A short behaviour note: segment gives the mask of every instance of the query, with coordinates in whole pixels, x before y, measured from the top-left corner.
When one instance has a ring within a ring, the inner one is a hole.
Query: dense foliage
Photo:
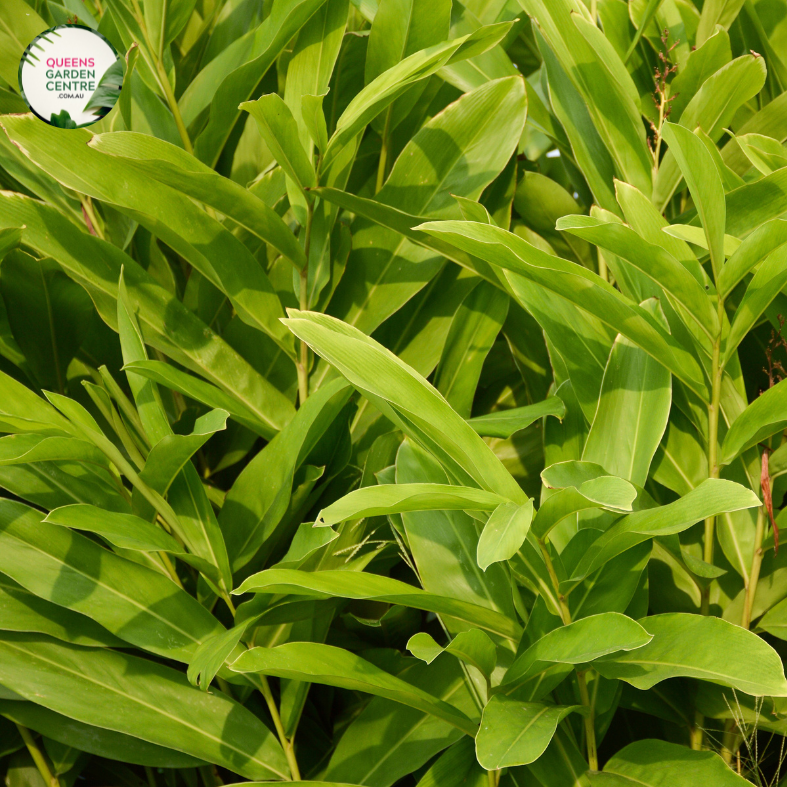
[[[273,0],[0,0],[0,444],[0,768],[9,787],[199,787],[250,780],[397,787],[592,787],[780,784],[787,720],[787,549],[778,550],[780,508],[787,484],[787,342],[782,336],[787,284],[787,0]],[[74,20],[100,30],[125,56],[125,83],[117,106],[91,128],[58,129],[27,114],[15,76],[23,48],[42,29]]]

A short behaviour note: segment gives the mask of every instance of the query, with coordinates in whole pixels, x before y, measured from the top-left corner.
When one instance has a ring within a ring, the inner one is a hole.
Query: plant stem
[[[173,115],[180,137],[187,152],[193,154],[193,147],[187,131],[167,73],[163,63],[163,56],[157,53],[150,40],[144,18],[138,0],[132,0],[135,18],[143,33],[145,47],[140,49],[140,53],[150,66],[145,50],[154,60],[159,84],[165,96],[168,105]]]
[[[297,761],[294,750],[294,745],[293,741],[287,739],[281,720],[278,707],[277,707],[265,675],[254,676],[260,681],[256,685],[260,689],[272,718],[276,732],[286,756],[291,772],[292,779],[295,781],[300,781],[301,777]]]
[[[712,384],[711,401],[708,406],[709,421],[707,458],[709,478],[719,478],[720,470],[718,463],[718,430],[723,369],[720,363],[720,356],[724,315],[724,302],[719,294],[717,304],[717,311],[719,326],[719,332],[713,346],[712,357],[711,384]],[[716,519],[713,515],[705,520],[703,557],[705,562],[712,566],[714,557],[715,523]],[[701,750],[703,742],[704,715],[695,710],[695,723],[691,733],[691,749]],[[701,598],[701,614],[709,615],[711,582],[702,589]]]
[[[181,114],[179,108],[178,104],[170,83],[168,75],[161,60],[157,60],[156,64],[159,75],[159,81],[164,92],[167,103],[173,115],[177,128],[185,149],[188,153],[193,154],[193,147]]]
[[[712,360],[712,397],[708,407],[709,420],[708,441],[708,452],[707,450],[709,478],[719,478],[720,470],[718,463],[718,427],[720,410],[721,384],[723,371],[720,365],[721,334],[714,342]],[[703,558],[706,563],[713,565],[714,551],[715,525],[716,516],[705,519],[704,551]],[[709,613],[710,584],[702,590],[701,611],[705,616]]]
[[[309,202],[307,206],[307,218],[305,227],[304,252],[306,259],[306,264],[300,272],[299,307],[302,312],[308,310],[308,280],[309,260],[314,210],[314,204]],[[301,340],[299,350],[299,360],[297,364],[299,395],[299,405],[302,406],[309,394],[309,382],[308,375],[309,353],[308,346],[305,341]]]
[[[392,107],[389,107],[386,113],[386,117],[384,129],[382,137],[380,159],[379,157],[375,194],[379,192],[383,186],[386,178],[387,163],[389,150],[388,150],[390,142],[389,136],[392,111]]]
[[[763,554],[762,543],[764,538],[766,517],[767,515],[765,505],[758,508],[755,536],[754,549],[748,581],[745,589],[744,608],[742,613],[741,626],[745,629],[750,629],[753,605],[756,594]],[[742,742],[742,738],[735,719],[729,719],[725,724],[725,729],[720,753],[727,764],[731,764],[733,755],[737,752]],[[764,460],[764,467],[767,468],[767,451]]]
[[[588,757],[588,762],[591,770],[598,771],[598,760],[594,719],[593,706],[590,700],[586,679],[586,671],[577,671],[577,680],[582,704],[590,711],[584,719],[584,724]]]
[[[84,217],[90,233],[104,240],[105,236],[92,203],[92,198],[87,195],[80,195],[80,201]]]
[[[565,597],[559,592],[559,581],[557,576],[545,542],[538,538],[539,546],[541,550],[543,557],[558,600],[561,617],[564,625],[571,623],[571,616],[569,607]]]
[[[754,551],[744,603],[744,609],[742,615],[741,626],[747,629],[750,627],[753,605],[757,588],[763,555],[762,543],[764,538],[765,524],[766,515],[764,506],[761,506],[758,511],[755,536]]]
[[[50,769],[45,756],[29,729],[19,724],[15,724],[28,750],[31,755],[38,770],[47,785],[51,787],[60,787],[59,781]]]
[[[598,760],[595,730],[595,723],[593,705],[590,700],[587,684],[585,671],[576,671],[578,687],[582,704],[588,709],[584,722],[588,761],[591,770],[598,770]],[[570,610],[566,598],[559,591],[559,581],[545,541],[538,539],[539,544],[547,569],[558,599],[561,617],[564,625],[568,625],[572,622]]]

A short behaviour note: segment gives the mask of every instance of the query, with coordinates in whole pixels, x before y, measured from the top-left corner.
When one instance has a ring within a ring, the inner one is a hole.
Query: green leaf
[[[16,86],[18,82],[18,75],[21,59],[27,47],[36,36],[47,29],[48,25],[24,0],[10,0],[5,2],[0,10],[0,75],[7,85]]]
[[[722,271],[719,282],[719,292],[722,297],[726,298],[746,275],[757,267],[767,255],[784,245],[787,241],[787,221],[776,219],[763,224],[746,237],[736,251],[728,260]]]
[[[192,456],[217,432],[225,429],[228,412],[221,409],[215,409],[196,419],[191,435],[167,434],[154,444],[139,476],[154,489],[163,495],[169,490],[170,486],[180,472],[189,462]]]
[[[365,82],[368,84],[407,57],[430,46],[438,44],[448,38],[451,6],[443,0],[426,4],[408,0],[383,0],[372,24],[365,66]],[[413,104],[412,98],[408,103]],[[390,125],[391,130],[396,126]]]
[[[104,73],[86,105],[82,111],[86,113],[92,111],[97,119],[107,114],[115,105],[120,95],[124,79],[125,65],[124,59],[118,58]]]
[[[187,661],[200,642],[220,630],[219,622],[192,597],[159,572],[126,559],[103,548],[94,541],[65,528],[43,522],[40,513],[19,503],[2,499],[0,503],[0,570],[37,596],[91,618],[117,637],[156,654]]]
[[[505,503],[498,506],[492,513],[486,523],[479,539],[476,559],[479,566],[485,571],[492,563],[508,560],[519,550],[528,534],[533,516],[533,501],[531,500],[523,505],[518,505],[514,503]]]
[[[664,232],[671,236],[693,244],[707,250],[709,245],[703,228],[682,224],[674,224],[663,228]],[[724,253],[725,257],[731,257],[741,244],[739,239],[729,235],[724,235]]]
[[[106,467],[107,463],[106,457],[91,443],[71,437],[61,437],[36,434],[13,434],[0,439],[0,466],[4,466],[49,461],[73,461],[86,462]]]
[[[726,337],[721,361],[722,367],[728,363],[742,341],[757,323],[764,312],[787,282],[787,251],[781,246],[765,258],[752,278],[736,310],[729,333]]]
[[[626,260],[664,289],[674,302],[679,303],[709,337],[715,338],[719,330],[719,321],[708,294],[698,280],[666,250],[647,242],[629,227],[615,222],[603,222],[588,216],[569,216],[558,220],[557,228],[578,236]]]
[[[154,54],[159,60],[163,59],[167,47],[179,34],[190,18],[195,6],[195,0],[148,0],[144,5],[145,17],[145,23],[148,33],[148,39],[151,44]]]
[[[607,761],[602,772],[591,774],[590,781],[592,787],[656,787],[668,783],[676,787],[693,787],[698,784],[712,784],[719,787],[742,787],[750,783],[732,770],[717,753],[709,751],[695,751],[684,746],[661,740],[639,740],[623,748]]]
[[[323,598],[333,597],[376,600],[422,609],[460,619],[506,638],[516,639],[521,632],[519,625],[514,621],[495,611],[472,603],[431,593],[391,578],[353,571],[333,570],[311,572],[282,569],[270,569],[254,575],[245,580],[235,592],[239,594],[250,592],[285,593]]]
[[[787,202],[787,167],[753,182],[743,185],[729,193],[726,198],[728,219],[727,232],[739,238],[746,235],[767,222],[780,217],[784,213]]]
[[[429,664],[438,656],[444,652],[450,653],[462,661],[475,667],[485,676],[489,678],[494,670],[497,658],[494,644],[487,634],[477,629],[459,632],[444,648],[438,645],[430,635],[425,632],[420,632],[412,636],[407,644],[407,648],[413,655]]]
[[[161,528],[134,515],[107,511],[92,505],[72,505],[58,508],[50,512],[42,521],[78,530],[95,533],[116,546],[126,549],[145,551],[163,551],[175,554],[185,554],[184,550],[176,540]]]
[[[504,695],[494,695],[484,709],[481,724],[476,739],[476,752],[479,763],[489,771],[532,763],[542,755],[554,735],[559,723],[570,713],[584,710],[582,705],[560,706],[520,701]]]
[[[684,613],[669,613],[640,619],[640,623],[653,636],[649,643],[635,652],[615,654],[594,663],[594,668],[607,677],[625,680],[639,689],[648,689],[665,679],[678,676],[692,677],[731,687],[754,696],[787,696],[787,684],[781,659],[769,645],[750,631],[718,618]],[[706,643],[706,647],[696,648],[696,642]]]
[[[615,161],[595,125],[584,97],[574,84],[567,70],[558,58],[557,54],[544,39],[538,26],[533,27],[539,52],[542,56],[549,86],[549,100],[558,122],[549,115],[549,128],[543,127],[566,153],[573,153],[575,159],[587,180],[588,185],[598,204],[607,210],[617,212],[613,186],[615,175]],[[538,96],[536,89],[528,89],[528,95]],[[548,112],[545,106],[542,111]]]
[[[637,622],[619,613],[610,612],[587,617],[551,631],[536,641],[519,656],[508,669],[497,691],[504,694],[510,694],[525,683],[534,682],[538,684],[539,677],[553,664],[581,664],[597,660],[610,653],[634,651],[642,648],[652,639],[652,635]]]
[[[714,143],[723,135],[725,128],[729,128],[736,113],[762,89],[766,76],[764,58],[746,54],[725,65],[705,80],[701,88],[691,99],[681,115],[680,124],[691,132],[700,127]],[[653,198],[656,206],[660,211],[669,202],[680,183],[682,169],[678,165],[674,152],[668,150],[660,163],[659,170],[655,180]],[[735,219],[735,213],[730,210],[727,218],[731,222]],[[727,230],[732,235],[739,235],[728,225]]]
[[[201,765],[204,761],[172,749],[168,749],[135,737],[111,730],[89,725],[55,712],[43,706],[32,702],[0,700],[0,714],[16,723],[42,734],[49,739],[90,754],[122,762],[158,768],[187,768]]]
[[[312,141],[316,146],[321,155],[327,147],[328,137],[323,105],[325,94],[316,96],[314,95],[303,95],[301,102],[301,113],[303,120]]]
[[[180,100],[185,123],[189,125],[205,110],[209,108],[208,123],[195,142],[195,156],[209,166],[214,168],[240,116],[239,104],[250,100],[269,69],[292,39],[323,4],[326,0],[277,0],[263,23],[211,61],[191,84]]]
[[[444,238],[452,244],[505,270],[507,279],[516,296],[520,298],[518,280],[522,277],[576,304],[640,346],[696,392],[704,397],[706,392],[701,372],[695,359],[668,334],[661,324],[644,309],[633,303],[595,274],[582,267],[543,252],[512,233],[484,224],[448,221],[427,223],[417,228],[430,234]]]
[[[394,216],[397,233],[418,223],[401,214],[456,216],[460,214],[454,195],[477,199],[510,160],[522,131],[526,113],[525,94],[521,78],[511,77],[486,83],[448,106],[429,120],[402,150],[387,181],[374,200],[367,200],[368,209],[387,220]],[[331,313],[367,334],[371,333],[429,281],[444,264],[440,257],[422,248],[415,248],[400,235],[363,222],[354,228],[353,251],[347,264],[357,275],[343,277],[331,304]],[[481,274],[496,283],[496,277],[483,262]],[[376,202],[390,205],[391,209],[381,208]],[[433,241],[426,248],[434,248]]]
[[[0,370],[0,427],[4,432],[33,433],[42,435],[61,436],[65,435],[78,436],[79,432],[47,402],[10,376]]]
[[[348,727],[331,757],[323,778],[340,779],[355,783],[382,786],[418,769],[447,747],[452,753],[457,746],[462,746],[463,760],[469,766],[475,762],[472,739],[438,718],[381,697],[373,697]],[[452,703],[468,714],[477,714],[477,706],[460,663],[453,659],[443,659],[429,666],[416,659],[397,658],[392,671],[399,677],[439,698]],[[483,774],[479,766],[475,764],[475,768]]]
[[[272,648],[255,648],[242,655],[229,666],[233,671],[261,673],[289,679],[306,680],[358,691],[362,691],[396,701],[440,718],[469,735],[475,735],[477,725],[455,707],[388,673],[366,660],[341,648],[315,643],[303,643],[293,642]]]
[[[748,448],[783,430],[787,422],[787,381],[782,381],[758,396],[733,422],[723,441],[719,460],[721,464],[729,464],[739,455]]]
[[[0,630],[5,631],[32,632],[46,634],[54,638],[80,645],[91,646],[122,646],[122,642],[89,618],[40,598],[6,576],[0,575]]]
[[[237,571],[254,557],[261,548],[270,550],[269,541],[286,512],[290,501],[294,475],[345,406],[352,392],[344,380],[337,380],[323,386],[306,400],[290,423],[250,461],[240,474],[228,493],[219,517],[233,571]]]
[[[127,734],[225,767],[250,779],[287,778],[289,773],[284,754],[272,733],[251,712],[219,692],[208,694],[190,686],[184,675],[168,667],[130,655],[106,650],[90,650],[34,636],[7,633],[0,638],[0,680],[22,695],[51,710],[86,724]]]
[[[124,82],[126,85],[126,90],[122,91],[122,85],[119,99],[118,99],[120,111],[126,129],[130,130],[132,127],[132,90],[131,83],[139,52],[139,46],[135,41],[128,49],[125,56],[125,71]]]
[[[611,475],[626,479],[636,486],[644,487],[647,479],[651,462],[666,429],[672,400],[672,381],[668,370],[625,337],[619,336],[613,345],[602,382],[598,406],[585,443],[582,459],[603,466]],[[578,490],[584,495],[598,499],[588,488],[587,482]]]
[[[538,25],[539,31],[584,100],[595,127],[623,179],[649,195],[651,188],[651,162],[641,121],[637,93],[626,68],[610,44],[590,20],[580,12],[580,7],[569,0],[523,0],[522,6]]]
[[[610,476],[602,476],[597,479],[590,480],[579,486],[588,493],[584,494],[574,487],[567,487],[548,497],[539,508],[532,524],[533,533],[540,539],[546,538],[552,529],[568,517],[583,510],[603,508],[617,512],[631,509],[631,504],[637,493],[633,487],[628,488],[619,482],[623,480]]]
[[[384,348],[354,328],[328,316],[291,310],[287,325],[318,354],[327,360],[389,418],[394,418],[406,432],[438,457],[452,476],[463,485],[471,483],[515,502],[525,503],[526,496],[487,445],[426,380]]]
[[[732,58],[729,35],[723,30],[716,30],[707,40],[691,52],[670,85],[670,95],[675,98],[671,103],[671,111],[670,115],[674,121],[678,121],[683,111],[708,78],[728,63]]]
[[[735,20],[745,0],[708,0],[702,8],[696,39],[698,46],[705,42],[719,26],[726,30],[730,27]]]
[[[769,175],[774,171],[787,166],[787,150],[778,140],[759,134],[746,134],[735,137],[736,142],[755,168],[763,175]]]
[[[463,736],[460,740],[443,753],[418,782],[417,787],[449,787],[449,785],[461,784],[470,787],[483,787],[483,782],[488,779],[487,775],[480,767],[475,756],[472,739]]]
[[[484,362],[504,324],[508,311],[509,297],[498,288],[483,281],[471,291],[454,316],[435,375],[435,386],[454,410],[464,417],[470,416],[477,385],[481,375]]]
[[[216,674],[235,651],[243,635],[256,618],[252,617],[242,624],[220,633],[202,643],[196,651],[187,671],[187,677],[192,685],[198,685],[203,691],[207,691]]]
[[[260,375],[237,353],[149,275],[141,266],[117,248],[82,231],[57,210],[21,195],[4,192],[0,197],[0,226],[16,226],[24,222],[26,243],[45,256],[52,256],[91,296],[103,320],[113,327],[117,325],[117,305],[118,283],[122,267],[130,297],[137,314],[145,341],[188,368],[198,372],[255,413],[261,423],[265,424],[265,434],[272,436],[293,416],[295,410],[289,400]]]
[[[268,94],[254,101],[242,103],[240,109],[247,111],[253,116],[264,140],[276,160],[289,177],[296,185],[304,198],[309,199],[306,190],[316,185],[316,173],[300,142],[297,125],[290,109],[277,94]]]
[[[175,249],[230,299],[244,322],[268,334],[287,353],[294,357],[293,342],[278,319],[284,316],[280,301],[266,273],[246,247],[220,223],[209,216],[182,193],[146,176],[143,171],[127,166],[120,158],[103,154],[89,145],[93,135],[84,128],[58,143],[58,153],[54,154],[52,134],[58,131],[32,117],[4,116],[3,126],[11,139],[18,144],[33,161],[55,177],[64,185],[113,204],[136,220]]]
[[[322,110],[322,98],[329,90],[329,85],[340,50],[348,19],[349,0],[327,0],[300,31],[288,61],[283,98],[297,122],[301,143],[310,158],[312,153],[308,119],[306,115],[304,102],[307,97],[315,100],[313,119],[322,129],[317,133],[324,135],[322,152],[327,145],[327,129]]]
[[[606,508],[623,511],[630,511],[637,494],[636,488],[627,480],[608,474],[604,467],[591,461],[576,461],[571,460],[552,464],[540,473],[542,480],[547,487],[555,489],[576,489],[583,497]]]
[[[684,531],[700,520],[723,513],[752,508],[760,505],[760,501],[752,491],[734,482],[721,479],[707,479],[697,487],[681,498],[664,506],[634,512],[621,518],[595,541],[583,556],[567,584],[566,590],[599,568],[615,556],[650,538],[675,534]]]
[[[495,611],[510,619],[517,619],[505,566],[491,565],[485,572],[480,569],[476,559],[479,536],[477,521],[465,512],[453,511],[408,512],[401,516],[404,531],[422,587],[430,593],[455,599]],[[407,439],[397,450],[395,469],[396,483],[445,483],[449,480],[445,471],[436,459]],[[460,620],[453,619],[446,613],[441,619],[448,632],[454,636],[468,627]]]
[[[502,410],[468,419],[468,422],[479,435],[486,437],[510,438],[513,434],[526,428],[539,419],[550,415],[562,420],[566,413],[566,406],[558,396],[551,396],[541,402],[523,407]]]
[[[124,370],[157,383],[191,398],[218,411],[225,411],[238,421],[258,434],[270,435],[270,426],[260,418],[258,414],[245,406],[235,398],[207,382],[184,372],[165,362],[152,360],[137,360],[126,363]]]
[[[469,487],[433,484],[381,484],[355,490],[323,510],[318,515],[315,526],[330,526],[351,519],[401,513],[408,511],[441,510],[493,510],[505,503],[505,499],[495,494]]]
[[[432,75],[444,66],[473,57],[486,51],[497,44],[505,35],[511,26],[506,23],[482,27],[470,35],[439,44],[414,53],[379,75],[354,97],[337,122],[335,131],[330,139],[321,164],[321,172],[327,172],[340,153],[363,129],[373,119],[398,98],[412,85]]]
[[[681,125],[666,123],[662,133],[676,159],[697,208],[704,229],[714,274],[714,278],[717,282],[725,262],[724,247],[726,216],[726,207],[723,184],[708,150],[697,136]]]
[[[214,208],[244,227],[257,237],[271,245],[301,269],[305,263],[305,256],[295,237],[277,213],[251,191],[220,175],[180,148],[165,141],[145,134],[125,132],[97,134],[90,140],[89,145],[99,151],[131,162],[145,174]]]

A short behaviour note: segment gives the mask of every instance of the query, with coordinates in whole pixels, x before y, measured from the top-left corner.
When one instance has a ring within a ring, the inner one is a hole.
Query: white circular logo
[[[73,128],[97,122],[111,110],[120,94],[124,71],[124,61],[105,37],[92,29],[78,25],[60,25],[38,35],[25,50],[19,65],[19,81],[21,92],[32,112],[47,123],[63,128]]]

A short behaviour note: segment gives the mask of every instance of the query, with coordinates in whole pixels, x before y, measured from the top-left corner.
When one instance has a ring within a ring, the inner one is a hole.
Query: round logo
[[[124,75],[124,63],[108,40],[98,32],[80,25],[60,25],[38,35],[25,50],[19,65],[19,83],[22,94],[31,110],[41,120],[61,128],[74,128],[95,123],[110,111],[119,97]]]

